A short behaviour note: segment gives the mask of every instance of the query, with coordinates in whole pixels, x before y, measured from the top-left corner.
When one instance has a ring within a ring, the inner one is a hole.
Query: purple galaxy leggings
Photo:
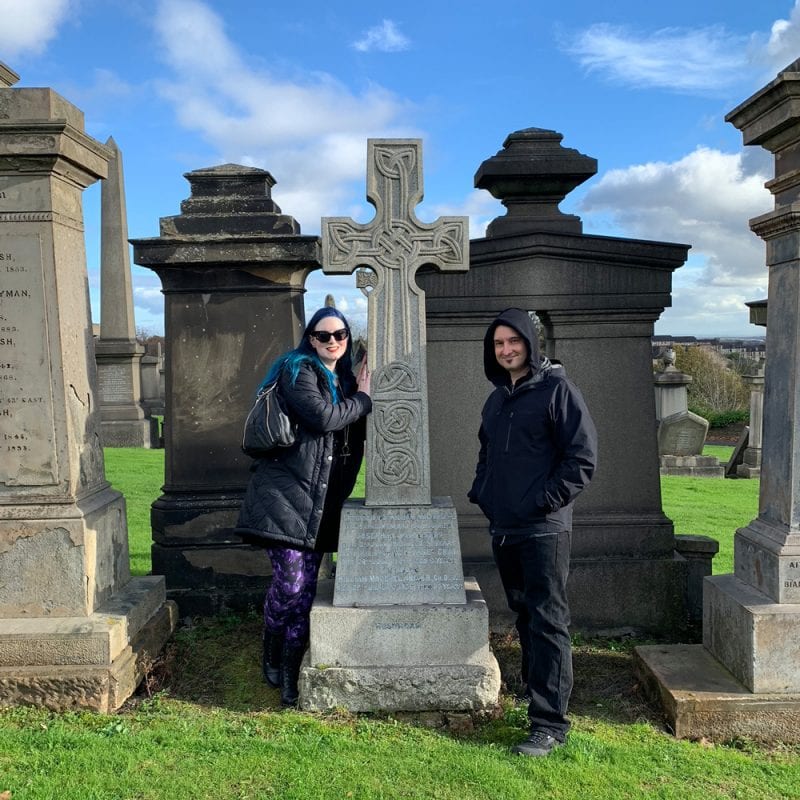
[[[278,635],[283,634],[290,647],[306,646],[309,635],[309,614],[316,593],[318,572],[324,553],[301,551],[283,547],[271,547],[266,550],[272,563],[273,577],[264,601],[264,620],[265,628],[269,633]]]

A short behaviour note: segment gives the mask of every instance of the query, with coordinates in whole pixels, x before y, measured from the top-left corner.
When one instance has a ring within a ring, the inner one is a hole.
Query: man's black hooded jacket
[[[535,328],[529,315],[520,309],[506,309],[490,325],[484,340],[484,365],[486,376],[497,387],[484,404],[479,434],[480,450],[475,479],[468,498],[478,504],[489,520],[492,534],[500,536],[564,531],[572,528],[572,500],[589,484],[595,468],[597,444],[596,429],[580,392],[567,378],[562,367],[540,356]],[[530,374],[512,385],[509,372],[498,363],[494,347],[494,332],[498,325],[510,326],[524,338],[528,349]]]

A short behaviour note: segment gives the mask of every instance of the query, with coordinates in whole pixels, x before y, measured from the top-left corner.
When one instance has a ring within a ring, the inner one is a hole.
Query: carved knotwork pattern
[[[419,384],[416,372],[410,365],[402,362],[392,362],[374,376],[376,393],[395,391],[410,393],[419,391]]]
[[[380,437],[392,444],[399,444],[411,441],[414,432],[418,429],[420,420],[419,404],[402,400],[378,402],[373,410],[376,430]]]
[[[420,426],[420,403],[402,400],[377,402],[373,410],[373,417],[376,433],[376,448],[378,456],[375,472],[377,480],[386,485],[418,485],[420,480],[421,467],[415,444],[416,433]]]
[[[349,266],[359,262],[381,266],[390,270],[399,270],[409,265],[430,261],[445,266],[451,264],[458,265],[463,263],[464,226],[460,223],[449,223],[440,225],[434,230],[419,227],[407,221],[394,219],[390,229],[379,227],[369,230],[360,230],[348,222],[329,222],[327,227],[330,243],[328,267]]]
[[[415,453],[405,447],[386,445],[379,446],[380,459],[374,474],[379,483],[389,486],[405,485],[410,486],[420,485],[420,463]]]

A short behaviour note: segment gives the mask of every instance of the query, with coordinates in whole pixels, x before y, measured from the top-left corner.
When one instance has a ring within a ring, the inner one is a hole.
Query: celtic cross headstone
[[[439,709],[475,710],[496,705],[500,683],[500,671],[488,645],[488,611],[475,578],[463,577],[456,510],[450,497],[430,497],[425,301],[414,275],[423,264],[454,272],[468,270],[468,219],[448,216],[428,225],[416,219],[413,210],[422,198],[421,142],[417,140],[369,140],[367,197],[378,211],[373,221],[364,225],[345,218],[323,219],[323,269],[328,273],[360,271],[358,283],[368,296],[368,347],[372,381],[373,412],[368,418],[366,478],[366,500],[347,500],[342,511],[335,583],[322,582],[311,610],[309,650],[300,675],[300,706],[311,711],[343,707],[355,711],[417,711]]]
[[[441,271],[463,272],[469,268],[467,217],[442,217],[432,224],[418,221],[413,210],[423,197],[421,140],[369,139],[368,146],[367,198],[376,209],[375,219],[364,225],[342,216],[322,219],[323,270],[328,274],[357,272],[357,284],[368,297],[368,363],[372,373],[373,412],[368,418],[366,470],[366,506],[431,505],[426,356],[425,295],[414,279],[418,268],[429,264]]]

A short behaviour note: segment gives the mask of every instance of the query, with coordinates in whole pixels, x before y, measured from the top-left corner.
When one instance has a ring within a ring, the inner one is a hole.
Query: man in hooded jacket
[[[596,464],[597,432],[581,393],[566,377],[562,366],[540,355],[534,323],[527,312],[514,308],[503,311],[490,325],[484,340],[484,365],[486,376],[496,387],[484,405],[479,435],[480,450],[474,483],[468,495],[471,502],[477,503],[489,520],[493,552],[510,609],[515,612],[522,651],[522,678],[528,687],[530,736],[513,750],[528,756],[544,756],[564,742],[570,726],[566,713],[573,680],[566,583],[568,578],[573,499],[590,483]]]

